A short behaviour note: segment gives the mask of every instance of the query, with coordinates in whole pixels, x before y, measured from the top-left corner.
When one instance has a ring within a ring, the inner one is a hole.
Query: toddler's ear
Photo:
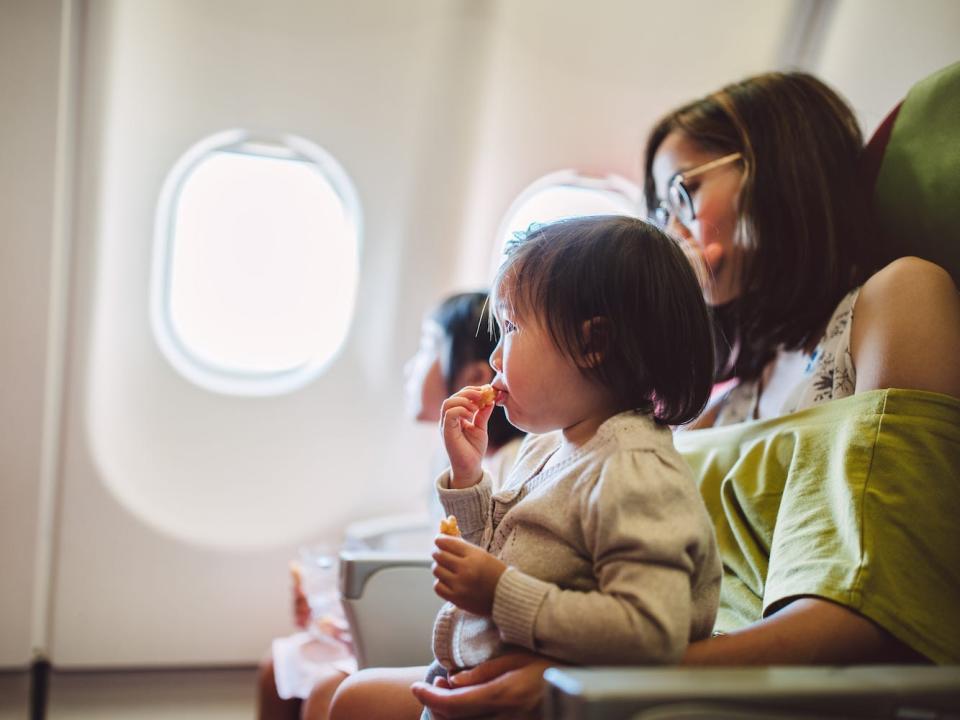
[[[597,368],[604,360],[609,339],[609,320],[604,317],[597,316],[583,322],[581,330],[582,336],[582,352],[579,366],[591,368]]]

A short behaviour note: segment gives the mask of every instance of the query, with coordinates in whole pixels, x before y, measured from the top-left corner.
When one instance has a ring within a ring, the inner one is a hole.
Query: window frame
[[[643,200],[641,187],[623,176],[613,173],[602,175],[591,175],[575,169],[564,169],[542,176],[525,187],[513,200],[499,223],[496,236],[497,242],[493,249],[491,260],[491,276],[495,275],[504,257],[505,245],[510,238],[507,233],[517,212],[534,196],[547,189],[565,187],[598,191],[623,197],[631,209],[631,217],[643,218]]]
[[[329,367],[343,350],[356,304],[363,236],[361,205],[355,187],[340,163],[324,149],[306,139],[290,134],[258,134],[242,129],[232,129],[213,134],[194,144],[178,160],[166,175],[158,200],[154,226],[150,290],[150,311],[153,334],[162,354],[178,373],[194,385],[221,394],[239,396],[274,396],[293,392],[305,386]],[[277,371],[247,371],[219,366],[201,358],[179,337],[171,315],[172,266],[178,204],[184,187],[194,170],[213,153],[234,152],[241,154],[307,162],[315,167],[340,200],[354,238],[354,257],[356,273],[349,302],[347,328],[337,347],[325,357],[314,357],[293,368]]]

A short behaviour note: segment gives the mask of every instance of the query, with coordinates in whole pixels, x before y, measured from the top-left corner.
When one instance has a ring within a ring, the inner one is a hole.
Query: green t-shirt
[[[879,624],[904,643],[938,663],[960,663],[960,401],[940,394],[899,390],[883,390],[859,394],[776,419],[676,434],[676,444],[699,478],[701,491],[715,525],[725,571],[716,630],[729,633],[759,620],[790,598],[803,595],[824,597],[851,608]]]

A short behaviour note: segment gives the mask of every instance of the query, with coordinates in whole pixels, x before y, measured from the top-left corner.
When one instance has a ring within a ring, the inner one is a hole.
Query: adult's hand
[[[437,720],[451,720],[493,715],[519,719],[539,717],[543,688],[542,676],[545,670],[557,663],[531,653],[511,653],[486,662],[474,668],[452,675],[445,684],[432,686],[422,682],[414,683],[411,689],[417,700],[430,709]]]

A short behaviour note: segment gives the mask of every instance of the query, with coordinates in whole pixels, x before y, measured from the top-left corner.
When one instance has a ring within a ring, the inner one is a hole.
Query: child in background
[[[496,345],[486,327],[481,327],[488,295],[482,291],[452,295],[424,318],[418,351],[405,365],[405,390],[407,415],[420,422],[437,423],[440,419],[440,406],[447,396],[461,386],[488,383],[494,376],[487,360]],[[258,715],[261,720],[296,719],[322,720],[326,718],[330,700],[338,686],[349,674],[348,665],[341,661],[322,664],[302,663],[298,671],[310,675],[303,684],[311,688],[309,696],[281,698],[278,694],[274,662],[273,656],[262,663],[260,673]],[[493,478],[497,478],[510,467],[524,433],[508,423],[503,409],[498,409],[488,423],[489,442],[483,462]],[[297,626],[306,629],[310,621],[310,609],[302,589],[295,581],[293,591],[294,618]],[[330,631],[336,634],[341,628],[330,626]]]
[[[426,680],[447,687],[446,674],[469,668],[512,649],[526,648],[572,664],[662,664],[679,662],[689,642],[710,636],[717,611],[721,571],[713,529],[689,469],[674,447],[670,428],[695,418],[707,402],[713,379],[711,323],[693,270],[681,247],[650,224],[630,218],[610,216],[567,220],[535,229],[513,244],[495,282],[491,308],[503,335],[492,356],[496,405],[504,408],[511,423],[529,432],[503,488],[498,493],[481,463],[489,440],[488,423],[495,406],[483,403],[482,387],[465,388],[443,402],[441,429],[451,468],[437,480],[444,511],[456,516],[464,538],[437,536],[434,557],[435,592],[448,602],[437,617],[433,639],[435,658]],[[364,670],[342,686],[333,703],[332,718],[414,718],[419,708],[396,699],[397,671]],[[414,683],[414,696],[427,685]]]
[[[484,292],[472,292],[450,296],[423,320],[419,350],[405,365],[407,407],[408,415],[421,422],[436,423],[440,421],[440,408],[445,398],[464,386],[482,385],[490,382],[494,376],[488,360],[497,343],[486,327],[484,312],[489,297]],[[502,480],[512,465],[524,433],[509,423],[503,408],[492,413],[488,427],[489,443],[483,462],[496,483]]]

